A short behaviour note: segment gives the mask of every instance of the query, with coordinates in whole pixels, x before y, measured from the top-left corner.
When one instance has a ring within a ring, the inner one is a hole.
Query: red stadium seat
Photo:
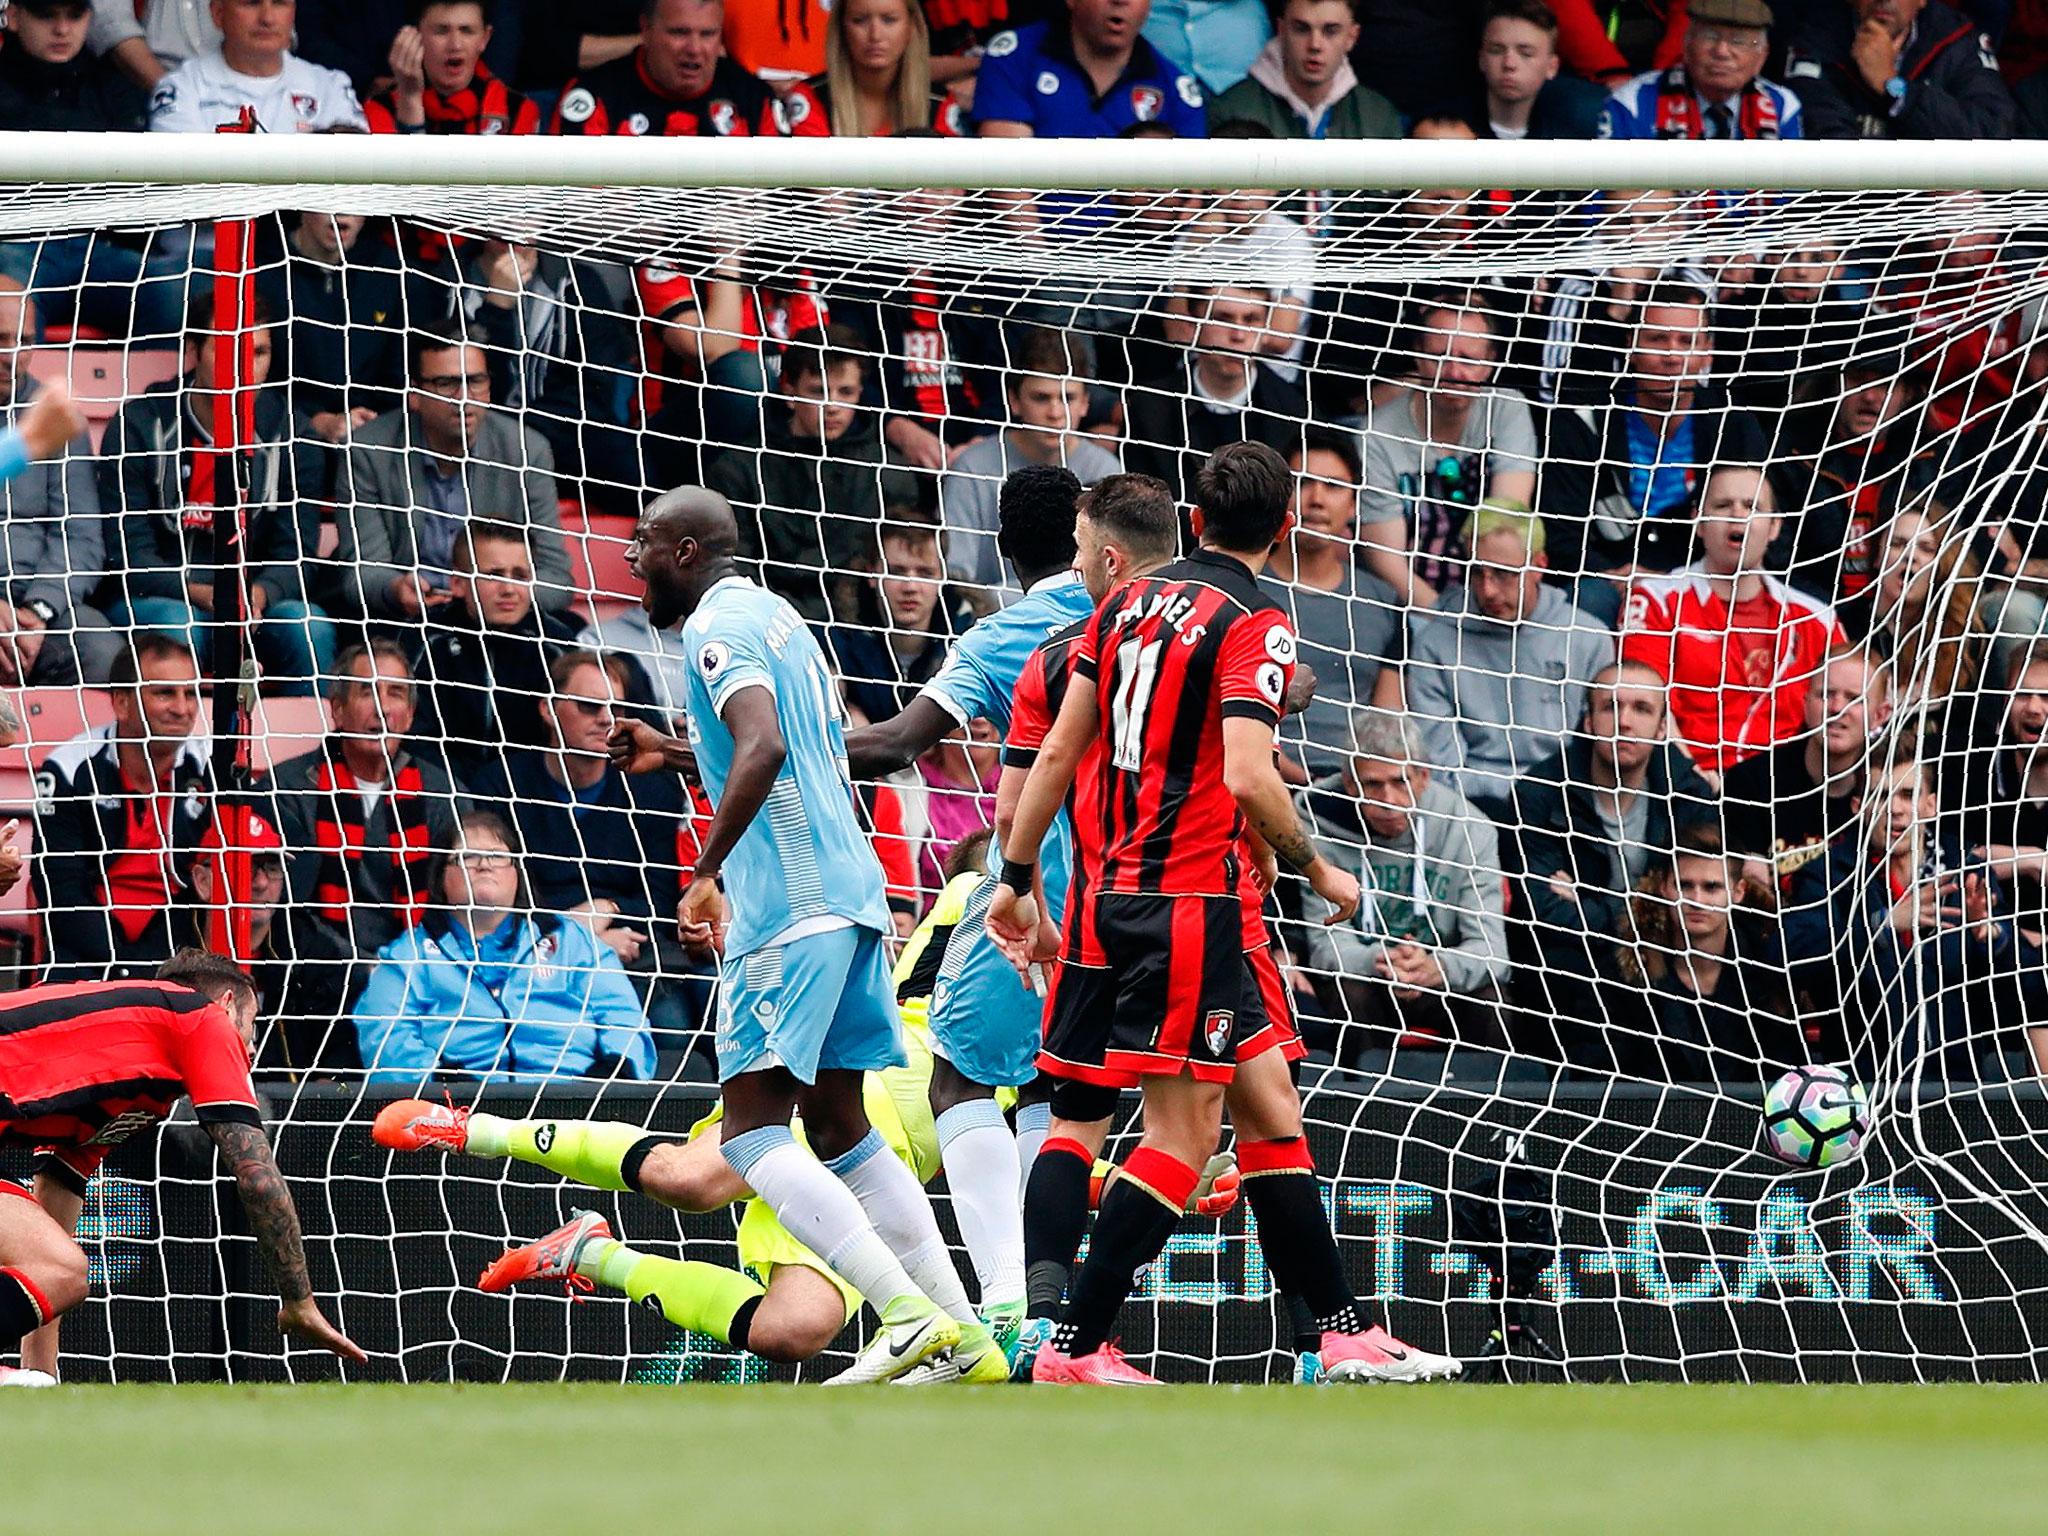
[[[572,569],[572,583],[578,594],[578,607],[597,620],[635,606],[639,600],[639,588],[626,563],[625,550],[633,535],[634,520],[617,515],[586,514],[578,504],[564,503],[563,520]]]
[[[22,739],[11,747],[0,748],[0,808],[26,808],[34,804],[33,775],[54,747],[92,728],[112,722],[111,694],[95,689],[47,688],[23,690],[10,696],[24,729]]]
[[[125,400],[141,394],[150,386],[178,376],[181,358],[176,349],[129,350],[123,347],[78,345],[59,349],[46,347],[28,353],[28,371],[41,382],[66,382],[87,418],[93,447],[97,450],[108,423]]]
[[[258,701],[251,737],[251,764],[256,771],[268,771],[272,766],[313,751],[325,737],[332,723],[325,699],[309,697],[262,697]]]

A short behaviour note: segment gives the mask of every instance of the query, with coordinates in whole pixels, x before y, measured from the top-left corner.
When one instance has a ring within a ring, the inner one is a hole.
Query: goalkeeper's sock
[[[1032,1168],[1050,1133],[1052,1111],[1049,1102],[1019,1105],[1015,1113],[1015,1139],[1020,1172],[1019,1191],[1020,1206],[1027,1195]]]
[[[1299,1293],[1292,1290],[1285,1290],[1281,1293],[1287,1309],[1295,1353],[1314,1353],[1320,1349],[1323,1330],[1318,1323],[1313,1310]]]
[[[23,1271],[10,1267],[0,1267],[0,1345],[10,1346],[50,1322],[54,1314],[47,1296]]]
[[[1025,1295],[1024,1241],[1019,1193],[1018,1144],[993,1098],[975,1098],[949,1107],[935,1118],[943,1165],[959,1227],[979,1282],[982,1309],[1015,1307]]]
[[[1066,1137],[1049,1138],[1029,1168],[1023,1217],[1028,1317],[1057,1319],[1087,1221],[1092,1160],[1083,1144]]]
[[[1244,1192],[1256,1221],[1258,1239],[1269,1269],[1283,1291],[1300,1296],[1313,1316],[1318,1331],[1353,1332],[1364,1331],[1354,1295],[1344,1275],[1341,1257],[1320,1196],[1319,1184],[1305,1137],[1282,1141],[1240,1142],[1238,1152]]]
[[[772,1125],[724,1138],[720,1150],[728,1165],[768,1204],[788,1231],[866,1298],[879,1315],[901,1298],[929,1304],[885,1241],[878,1235],[853,1192],[807,1149],[797,1144],[788,1125]]]
[[[1179,1221],[1199,1178],[1199,1171],[1154,1148],[1140,1146],[1124,1161],[1120,1176],[1104,1193],[1088,1257],[1075,1278],[1066,1312],[1054,1335],[1053,1348],[1073,1359],[1092,1353],[1106,1341],[1141,1269],[1156,1260]]]
[[[616,1240],[601,1239],[585,1244],[576,1261],[575,1271],[608,1288],[622,1291],[634,1302],[644,1304],[651,1302],[675,1326],[701,1333],[739,1348],[746,1348],[751,1321],[765,1292],[762,1286],[742,1273],[716,1265],[637,1252]]]
[[[981,1327],[937,1223],[927,1192],[917,1178],[890,1150],[880,1134],[872,1129],[855,1147],[823,1164],[852,1192],[874,1228],[924,1295],[965,1328]]]
[[[513,1120],[477,1113],[468,1118],[466,1151],[471,1155],[505,1157],[540,1166],[587,1187],[616,1191],[638,1191],[638,1168],[653,1148],[676,1138],[652,1135],[641,1127],[606,1121]]]

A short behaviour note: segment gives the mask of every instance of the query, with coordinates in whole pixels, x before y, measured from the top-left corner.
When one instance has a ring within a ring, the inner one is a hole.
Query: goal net
[[[1249,437],[1290,459],[1298,522],[1262,579],[1295,620],[1316,693],[1280,730],[1286,768],[1319,848],[1366,883],[1360,915],[1334,928],[1291,878],[1267,912],[1303,1037],[1307,1129],[1354,1284],[1400,1335],[1511,1379],[2035,1378],[2045,1358],[2048,1008],[2048,534],[2043,193],[1887,189],[1714,190],[1683,154],[1627,160],[1629,190],[1487,190],[1478,160],[1424,161],[1406,189],[999,186],[963,152],[869,178],[972,186],[598,186],[586,160],[551,185],[427,185],[336,141],[295,147],[294,185],[21,184],[0,205],[0,341],[15,404],[61,380],[85,403],[92,440],[8,487],[6,683],[24,734],[0,759],[29,874],[0,907],[17,979],[147,974],[234,887],[266,998],[256,1062],[320,1289],[383,1378],[749,1380],[780,1374],[609,1296],[481,1295],[478,1269],[588,1205],[640,1248],[733,1263],[736,1211],[684,1216],[510,1163],[388,1155],[367,1134],[379,1105],[421,1091],[511,1115],[623,1120],[682,1137],[711,1109],[715,968],[680,942],[673,913],[703,813],[677,784],[609,777],[597,752],[615,718],[676,725],[684,657],[646,623],[625,555],[636,509],[668,486],[707,483],[734,503],[751,568],[816,626],[853,723],[901,710],[1048,551],[999,537],[1004,477],[1034,463],[1159,477],[1185,507],[1207,451]],[[195,1126],[119,1145],[86,1206],[94,1299],[65,1322],[65,1370],[82,1379],[321,1376],[333,1363],[282,1354],[260,1265]],[[1126,1344],[1175,1379],[1282,1379],[1294,1331],[1242,1210],[1177,1231],[1125,1316]],[[896,774],[858,786],[903,933],[917,926],[992,814],[999,730],[974,721]],[[1766,1138],[1764,1091],[1792,1068],[1833,1064],[1868,1094],[1868,1135],[1834,1138],[1830,1107]],[[214,798],[252,806],[247,865],[215,856]]]

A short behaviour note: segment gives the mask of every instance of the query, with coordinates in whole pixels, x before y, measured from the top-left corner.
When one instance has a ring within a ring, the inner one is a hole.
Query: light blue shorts
[[[716,1050],[720,1082],[778,1063],[805,1084],[814,1083],[820,1070],[880,1070],[905,1064],[894,993],[881,934],[871,929],[849,926],[814,934],[728,960],[722,968]]]
[[[951,932],[934,987],[928,1014],[934,1051],[970,1081],[989,1087],[1018,1087],[1034,1079],[1042,1034],[1043,1000],[1022,978],[987,935],[984,926],[997,884],[993,877],[985,876],[971,894],[958,923]]]

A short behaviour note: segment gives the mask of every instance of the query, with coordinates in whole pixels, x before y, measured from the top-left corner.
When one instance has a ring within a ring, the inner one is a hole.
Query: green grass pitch
[[[825,1392],[815,1388],[473,1387],[86,1387],[0,1394],[0,1531],[445,1536],[476,1531],[654,1536],[776,1532],[1066,1536],[1070,1533],[1454,1533],[1738,1532],[1754,1536],[1889,1532],[1950,1536],[2048,1529],[2048,1391],[2029,1387],[1664,1387],[1192,1388],[1116,1392],[1038,1389]]]

